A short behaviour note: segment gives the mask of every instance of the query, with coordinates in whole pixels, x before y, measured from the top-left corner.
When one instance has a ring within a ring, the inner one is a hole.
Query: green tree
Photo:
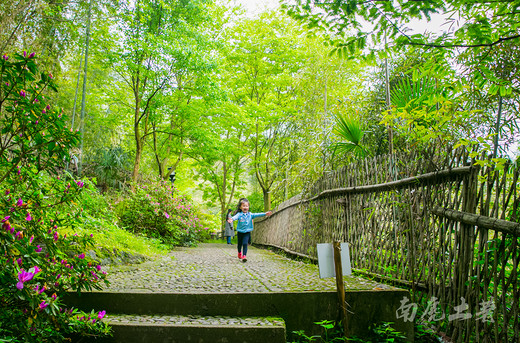
[[[197,161],[197,171],[195,176],[203,181],[199,186],[203,191],[203,197],[209,204],[218,206],[220,211],[222,227],[223,229],[226,211],[230,206],[236,193],[244,184],[245,164],[249,155],[247,143],[251,136],[251,132],[242,124],[244,114],[240,108],[228,102],[223,102],[219,107],[214,109],[211,115],[206,118],[212,123],[205,127],[204,139],[197,139],[189,153],[191,157]]]
[[[373,57],[392,58],[397,61],[405,56],[422,55],[424,63],[417,65],[416,71],[420,79],[428,78],[435,81],[437,90],[447,89],[453,98],[440,102],[437,98],[436,112],[431,112],[431,117],[440,116],[438,122],[447,130],[437,130],[447,133],[447,137],[464,137],[487,136],[492,133],[494,155],[498,147],[498,138],[502,129],[509,131],[518,125],[518,116],[512,114],[515,110],[504,112],[504,95],[512,103],[514,84],[497,69],[497,55],[507,56],[506,51],[515,51],[511,47],[516,45],[520,36],[515,4],[508,1],[499,1],[491,3],[477,3],[465,0],[450,2],[433,1],[425,2],[399,1],[390,3],[351,1],[347,3],[339,2],[326,2],[307,0],[286,7],[291,15],[305,21],[309,27],[326,27],[332,34],[326,39],[340,56],[347,57],[359,48]],[[433,17],[444,22],[443,32],[414,33],[413,26],[418,21],[430,21]],[[423,138],[441,137],[432,132],[420,132],[414,136]],[[455,126],[448,124],[445,119],[456,114]],[[468,124],[478,129],[466,136]],[[513,58],[507,68],[502,62],[503,70],[511,70]],[[505,114],[510,119],[505,126],[502,118]],[[452,71],[449,80],[444,69]],[[450,129],[455,129],[456,135],[450,134]],[[391,120],[384,120],[388,125],[392,125]],[[400,121],[391,115],[393,121]],[[462,105],[463,109],[453,110]],[[508,144],[505,138],[501,143]],[[402,121],[409,124],[409,120]],[[514,137],[515,133],[508,135]]]
[[[297,111],[296,90],[294,76],[300,68],[302,52],[299,36],[301,32],[292,20],[272,12],[266,12],[256,19],[246,19],[237,23],[229,32],[231,45],[227,54],[226,69],[229,82],[228,86],[232,91],[232,101],[241,107],[246,114],[242,122],[250,128],[254,136],[250,143],[252,154],[252,168],[263,194],[265,212],[271,208],[273,186],[284,177],[283,168],[290,151],[287,143],[294,127],[291,122]]]
[[[419,46],[431,48],[444,48],[451,49],[455,48],[496,47],[507,41],[516,40],[520,37],[519,30],[520,24],[517,19],[517,3],[504,0],[492,2],[477,2],[470,0],[461,0],[448,2],[437,0],[422,2],[402,0],[391,2],[369,2],[358,0],[345,2],[341,1],[299,0],[294,4],[284,5],[292,16],[306,21],[309,27],[325,27],[330,31],[339,34],[330,40],[336,43],[336,48],[340,50],[366,47],[369,37],[375,45],[383,42],[386,37],[396,43],[399,49],[406,45]],[[433,14],[443,15],[446,22],[454,26],[441,35],[419,34],[409,34],[414,31],[411,26],[414,20],[431,20]],[[342,33],[347,31],[353,34],[346,38]]]
[[[215,105],[220,92],[216,84],[212,79],[215,75],[216,62],[214,57],[215,45],[213,38],[200,27],[201,32],[191,43],[187,41],[184,47],[189,53],[178,52],[172,66],[172,81],[173,87],[164,93],[157,96],[152,109],[153,113],[150,118],[152,139],[151,146],[154,155],[154,159],[160,178],[166,178],[180,164],[195,139],[203,139],[200,133],[201,125],[205,125],[205,115],[211,106]],[[204,26],[211,30],[211,22]]]
[[[152,132],[151,117],[151,109],[155,106],[154,102],[157,95],[163,93],[172,88],[172,81],[175,63],[190,53],[190,46],[197,36],[196,28],[198,24],[207,19],[204,8],[206,2],[194,0],[185,2],[171,0],[169,1],[141,1],[125,3],[120,18],[119,26],[121,31],[122,44],[117,54],[113,56],[114,65],[118,74],[132,93],[133,120],[132,124],[135,147],[135,156],[132,179],[137,180],[146,140]]]

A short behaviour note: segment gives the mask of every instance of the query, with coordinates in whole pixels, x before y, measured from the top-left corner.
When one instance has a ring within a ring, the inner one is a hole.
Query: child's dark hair
[[[230,217],[229,216],[232,211],[232,209],[228,209],[227,212],[226,217]]]
[[[237,207],[234,213],[234,215],[240,212],[241,212],[241,208],[240,208],[243,202],[244,203],[249,203],[249,200],[246,198],[241,198],[238,203]]]

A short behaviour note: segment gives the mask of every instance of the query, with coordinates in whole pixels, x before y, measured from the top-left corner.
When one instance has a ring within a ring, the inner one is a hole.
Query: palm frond
[[[336,124],[332,132],[343,140],[351,143],[355,145],[359,145],[363,137],[364,133],[361,123],[359,119],[349,114],[344,115],[335,117]]]
[[[351,114],[343,114],[335,117],[335,125],[332,132],[342,140],[342,141],[331,144],[330,149],[334,150],[334,154],[339,153],[349,154],[351,153],[360,156],[365,156],[369,153],[362,144],[362,140],[365,132],[359,119]]]

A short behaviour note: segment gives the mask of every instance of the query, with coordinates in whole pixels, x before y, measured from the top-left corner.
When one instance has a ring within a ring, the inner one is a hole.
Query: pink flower
[[[23,52],[23,56],[26,57],[27,57],[27,54],[25,50]]]
[[[105,317],[106,312],[104,309],[102,312],[101,310],[98,314],[98,318],[99,320],[103,319],[104,315]]]
[[[19,290],[23,289],[23,285],[24,283],[33,279],[34,275],[33,273],[27,272],[23,269],[22,269],[18,276],[19,281],[16,285],[16,286]]]
[[[22,206],[23,204],[23,200],[20,198],[19,198],[16,204],[16,206]]]
[[[32,235],[29,240],[29,244],[33,244],[32,243],[34,239],[34,235]]]
[[[165,217],[168,219],[170,218],[170,215],[166,212],[164,212]]]
[[[4,223],[10,219],[10,216],[8,216],[4,217],[1,221],[1,223]]]
[[[42,251],[42,249],[40,245],[37,245],[37,247],[35,251],[36,252],[38,253]]]
[[[57,231],[55,231],[53,235],[53,238],[55,242],[57,242],[59,237],[59,235]]]
[[[35,52],[32,52],[29,56],[29,58],[33,58],[35,56]]]
[[[25,219],[27,221],[31,221],[32,219],[31,215],[29,214],[31,213],[27,213],[27,215]]]
[[[78,254],[78,258],[83,259],[85,258],[85,254],[83,253],[82,252],[79,256]]]
[[[41,310],[45,309],[48,305],[45,301],[42,301],[39,306]]]
[[[21,90],[20,93],[21,96],[24,97],[26,96],[26,92],[23,90]]]
[[[5,54],[2,56],[5,61],[7,61],[9,57]]]
[[[101,270],[101,266],[100,265],[96,265],[95,269],[96,268],[99,272]]]

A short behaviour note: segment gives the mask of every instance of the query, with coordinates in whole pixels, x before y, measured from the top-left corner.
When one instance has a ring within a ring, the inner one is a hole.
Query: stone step
[[[158,343],[182,343],[186,342],[209,343],[272,343],[286,343],[286,330],[284,320],[280,318],[270,317],[237,317],[221,316],[175,315],[171,316],[161,315],[107,315],[103,320],[111,326],[113,331],[113,337],[102,341],[108,343],[147,343],[151,342]]]
[[[106,314],[133,314],[141,316],[218,316],[241,317],[279,317],[284,319],[287,332],[302,330],[312,335],[320,333],[322,329],[314,322],[325,320],[338,320],[338,296],[336,292],[297,292],[227,293],[130,293],[108,292],[85,292],[80,295],[73,293],[63,299],[65,304],[88,312],[106,310]],[[348,330],[350,334],[362,337],[368,335],[369,331],[367,323],[388,322],[393,322],[396,330],[406,333],[408,337],[413,337],[413,323],[397,317],[396,311],[402,306],[401,302],[404,297],[409,297],[408,291],[396,289],[386,290],[351,290],[345,293],[348,309]]]

